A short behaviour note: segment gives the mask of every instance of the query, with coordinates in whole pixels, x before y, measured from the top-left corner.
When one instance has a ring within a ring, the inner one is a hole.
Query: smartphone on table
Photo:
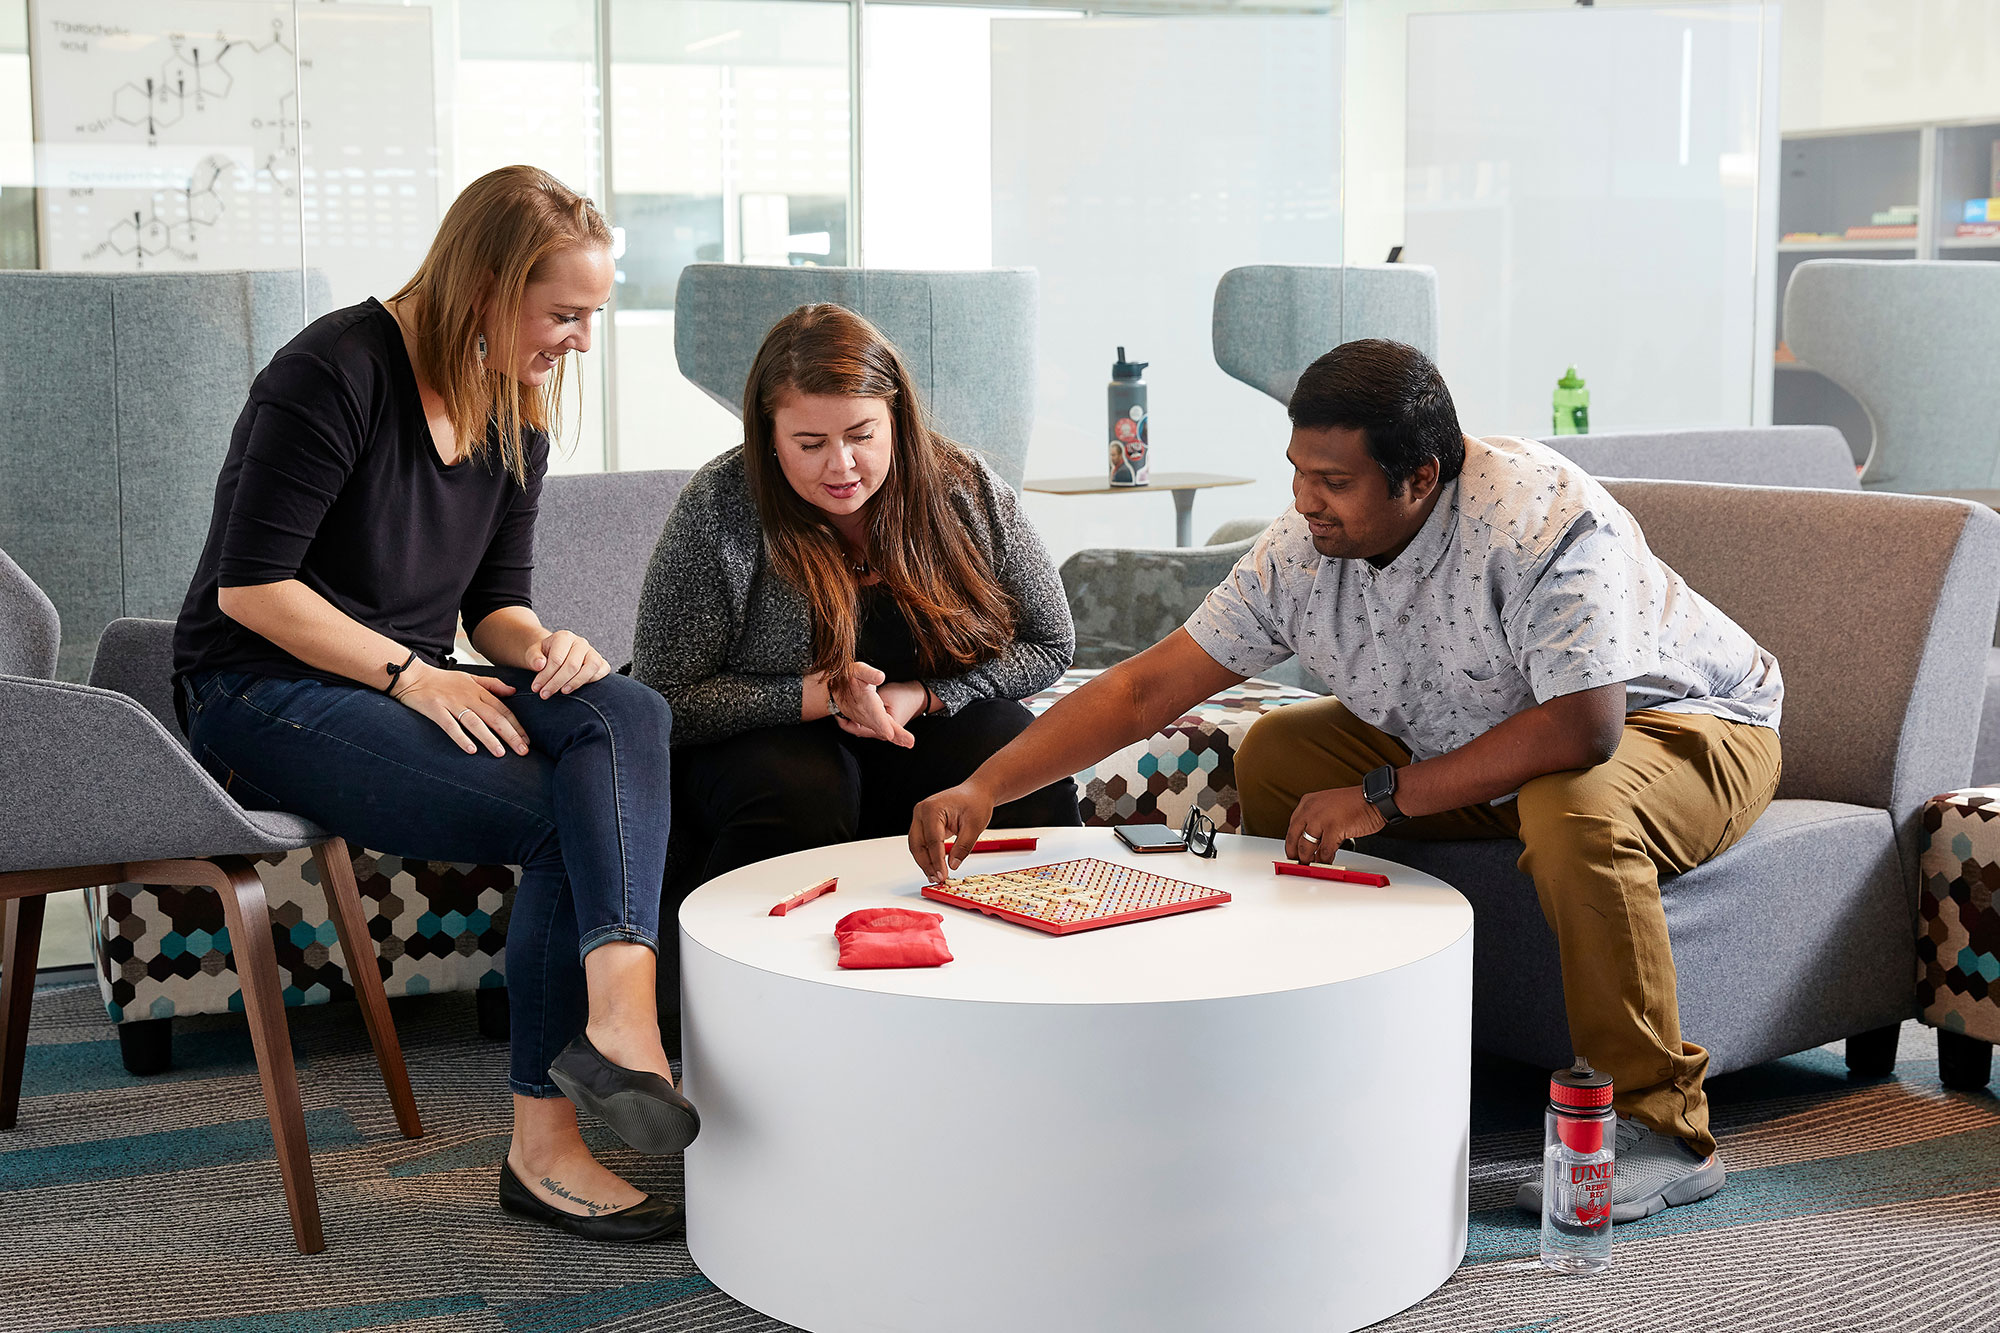
[[[1113,831],[1117,838],[1129,848],[1137,853],[1178,852],[1187,850],[1187,842],[1182,832],[1169,826],[1158,824],[1118,825]]]

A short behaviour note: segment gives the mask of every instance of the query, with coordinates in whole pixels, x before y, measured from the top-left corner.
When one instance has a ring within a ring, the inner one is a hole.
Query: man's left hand
[[[1382,814],[1366,800],[1359,786],[1308,793],[1300,800],[1292,816],[1286,838],[1286,855],[1292,860],[1308,864],[1332,863],[1343,839],[1363,837],[1381,831],[1386,822]]]

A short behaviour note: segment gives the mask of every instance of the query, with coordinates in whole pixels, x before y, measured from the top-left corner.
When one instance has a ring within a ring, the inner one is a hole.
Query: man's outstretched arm
[[[942,882],[959,866],[989,822],[995,806],[1016,799],[1084,768],[1121,748],[1149,736],[1207,698],[1246,679],[1217,663],[1184,629],[1178,629],[1160,643],[1106,671],[1060,701],[962,783],[917,805],[908,839],[913,857],[931,882]],[[958,850],[947,856],[946,846],[955,843]]]

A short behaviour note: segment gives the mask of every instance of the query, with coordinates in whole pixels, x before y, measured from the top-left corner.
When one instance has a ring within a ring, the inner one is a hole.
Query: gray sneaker
[[[1727,1176],[1717,1153],[1699,1159],[1681,1139],[1661,1135],[1639,1122],[1621,1115],[1616,1119],[1612,1219],[1615,1226],[1638,1221],[1670,1207],[1695,1202],[1713,1195],[1723,1184]],[[1539,1216],[1542,1209],[1542,1182],[1538,1177],[1521,1183],[1515,1201],[1518,1209]]]

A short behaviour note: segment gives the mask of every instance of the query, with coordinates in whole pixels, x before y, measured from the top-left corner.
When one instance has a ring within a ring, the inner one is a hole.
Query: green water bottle
[[[1577,373],[1575,366],[1571,365],[1558,381],[1553,397],[1553,433],[1557,435],[1589,434],[1589,393],[1584,380]]]

